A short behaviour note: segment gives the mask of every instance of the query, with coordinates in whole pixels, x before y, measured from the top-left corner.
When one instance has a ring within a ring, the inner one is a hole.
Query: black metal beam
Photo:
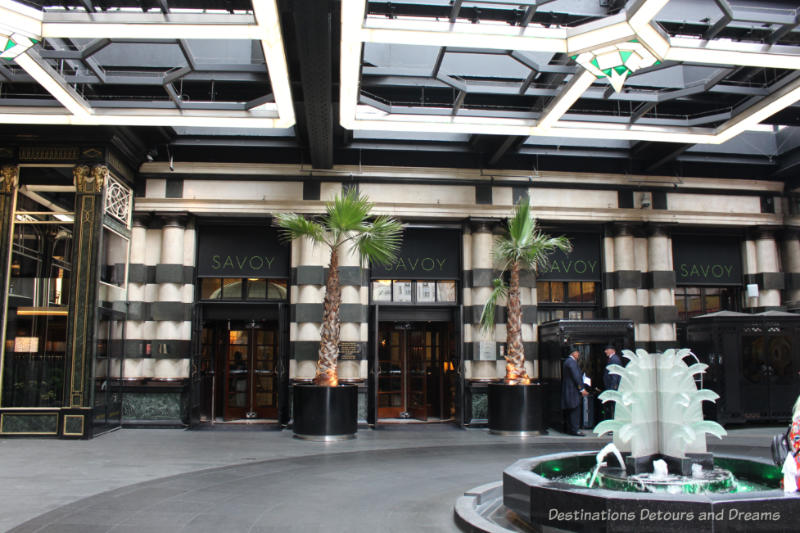
[[[452,5],[450,12],[449,19],[451,23],[455,22],[459,14],[461,8],[462,0],[453,0]]]
[[[293,17],[295,29],[297,52],[299,62],[303,100],[303,107],[309,152],[313,168],[331,168],[333,164],[333,122],[332,49],[332,18],[329,4],[325,7],[315,0],[294,0],[293,5]]]
[[[646,167],[646,172],[652,172],[666,164],[673,161],[693,145],[689,144],[664,143],[670,148],[658,159]]]
[[[705,40],[710,40],[717,36],[734,18],[733,12],[727,0],[714,0],[717,5],[723,13],[721,17],[704,33],[702,38]]]

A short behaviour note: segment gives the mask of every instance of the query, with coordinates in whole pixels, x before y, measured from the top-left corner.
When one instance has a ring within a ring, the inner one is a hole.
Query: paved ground
[[[554,432],[547,436],[523,439],[490,435],[483,429],[460,430],[448,425],[398,425],[379,430],[360,430],[356,440],[336,443],[320,443],[294,440],[290,431],[236,431],[120,430],[90,441],[64,441],[37,439],[0,439],[0,531],[85,533],[106,532],[294,532],[337,531],[358,532],[457,531],[452,519],[453,503],[466,489],[500,479],[502,469],[517,458],[572,449],[598,449],[606,439],[568,437]],[[762,427],[734,430],[715,450],[733,454],[768,457],[770,436],[779,429]]]

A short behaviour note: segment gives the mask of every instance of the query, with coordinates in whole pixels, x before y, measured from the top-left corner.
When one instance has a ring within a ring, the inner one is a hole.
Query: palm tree
[[[539,231],[532,217],[528,198],[523,198],[516,207],[513,217],[508,220],[508,234],[495,239],[494,252],[495,263],[502,265],[501,275],[493,281],[493,290],[489,299],[484,306],[480,320],[483,331],[489,331],[494,325],[495,309],[498,298],[507,296],[507,337],[506,370],[505,383],[511,385],[531,383],[524,367],[524,351],[521,332],[522,314],[519,283],[520,272],[523,268],[535,271],[540,267],[548,264],[550,254],[558,249],[568,253],[573,247],[565,236],[552,237]],[[504,282],[503,276],[507,270],[510,274],[508,287]]]
[[[366,195],[360,195],[356,189],[348,189],[326,205],[326,213],[318,220],[312,220],[298,214],[280,214],[276,217],[278,226],[282,228],[283,237],[287,240],[309,237],[314,243],[326,246],[331,251],[327,277],[316,374],[314,384],[334,387],[338,384],[337,365],[340,330],[339,312],[341,301],[341,291],[338,269],[338,252],[346,244],[352,242],[363,266],[365,260],[385,264],[394,259],[401,240],[402,224],[390,217],[378,216],[370,222],[368,218],[373,205]]]

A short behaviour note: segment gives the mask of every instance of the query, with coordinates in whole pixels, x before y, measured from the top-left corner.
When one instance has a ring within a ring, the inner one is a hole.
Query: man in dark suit
[[[607,357],[607,361],[603,375],[603,385],[605,390],[617,390],[621,377],[615,374],[611,374],[609,370],[609,366],[614,364],[622,366],[622,359],[616,352],[614,346],[610,344],[603,350]],[[614,412],[615,402],[608,402],[603,405],[605,417],[605,419],[610,419],[614,417]]]
[[[561,406],[564,413],[565,427],[565,432],[570,435],[583,436],[584,434],[579,431],[579,418],[580,412],[581,396],[588,396],[588,392],[585,388],[582,377],[582,372],[579,367],[577,361],[580,355],[577,347],[571,347],[570,355],[565,359],[562,369],[562,379]]]

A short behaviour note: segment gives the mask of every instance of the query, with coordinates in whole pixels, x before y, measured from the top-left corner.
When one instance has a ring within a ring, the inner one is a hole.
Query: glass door
[[[430,366],[432,353],[431,340],[432,332],[421,329],[407,330],[406,338],[407,348],[406,352],[407,360],[407,396],[408,412],[411,418],[422,420],[428,420],[428,401],[427,397],[428,387],[428,374],[431,370]]]
[[[453,363],[452,329],[449,323],[392,323],[381,323],[379,329],[378,352],[378,418],[412,418],[425,421],[431,418],[450,419],[453,415],[455,387],[455,367]]]
[[[268,327],[250,325],[236,329],[229,329],[225,346],[223,406],[223,416],[225,420],[252,418],[277,418],[277,392],[275,366],[277,350],[277,327],[273,325]]]

